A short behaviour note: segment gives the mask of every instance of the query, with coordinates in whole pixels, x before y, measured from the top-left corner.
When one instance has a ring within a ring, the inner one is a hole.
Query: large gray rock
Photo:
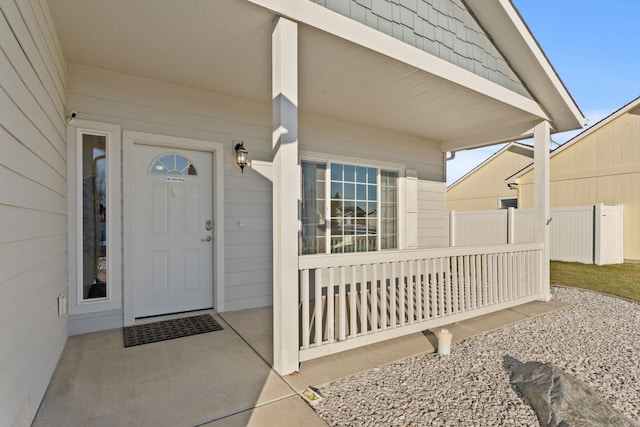
[[[556,366],[550,363],[528,362],[513,370],[511,381],[529,400],[538,417],[541,426],[581,427],[592,426],[623,426],[638,427],[635,423],[616,410],[586,384],[575,378],[566,374]]]

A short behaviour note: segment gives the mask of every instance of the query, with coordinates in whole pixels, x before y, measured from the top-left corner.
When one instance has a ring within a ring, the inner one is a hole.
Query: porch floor
[[[213,314],[225,330],[124,349],[121,329],[70,337],[50,383],[33,425],[44,426],[88,425],[95,426],[242,426],[247,425],[312,426],[325,424],[298,394],[310,385],[320,386],[328,382],[404,358],[435,351],[437,338],[431,331],[419,333],[301,363],[300,373],[281,377],[270,369],[272,362],[272,307]],[[452,332],[455,342],[532,317],[564,308],[566,304],[555,301],[535,302],[446,326]]]

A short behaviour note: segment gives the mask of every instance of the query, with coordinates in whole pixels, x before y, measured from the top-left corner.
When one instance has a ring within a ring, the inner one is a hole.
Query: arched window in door
[[[150,174],[154,174],[192,176],[196,176],[197,172],[195,167],[190,160],[181,155],[173,153],[168,153],[162,155],[152,162],[149,172]]]

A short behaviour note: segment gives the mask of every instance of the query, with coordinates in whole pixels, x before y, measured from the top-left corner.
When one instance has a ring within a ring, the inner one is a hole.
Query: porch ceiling
[[[269,103],[271,99],[271,34],[276,16],[272,12],[243,0],[49,0],[49,7],[68,63],[75,63],[208,91]],[[493,98],[301,23],[299,34],[299,102],[302,111],[380,127],[442,142],[444,149],[464,149],[515,138],[529,130],[539,117]],[[426,54],[416,49],[416,56]]]

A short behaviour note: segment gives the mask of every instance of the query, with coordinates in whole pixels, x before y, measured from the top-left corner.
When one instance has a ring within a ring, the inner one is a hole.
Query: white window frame
[[[122,217],[121,202],[121,128],[117,125],[76,119],[67,129],[67,156],[68,228],[69,276],[69,315],[122,309],[122,245],[121,238],[122,232],[121,221]],[[107,246],[107,290],[105,298],[87,300],[83,298],[82,269],[82,219],[83,199],[82,190],[82,136],[85,134],[102,136],[106,138],[106,161],[107,203],[106,224]]]
[[[406,215],[405,206],[405,178],[406,176],[405,165],[396,163],[341,155],[337,155],[306,151],[301,151],[299,157],[299,163],[298,194],[300,198],[302,194],[301,182],[302,172],[302,162],[308,162],[323,163],[326,165],[325,174],[325,197],[326,201],[325,208],[325,220],[331,222],[331,209],[330,196],[327,200],[327,195],[330,195],[331,175],[331,163],[337,163],[374,168],[378,169],[378,174],[376,182],[378,193],[378,202],[380,202],[380,171],[383,170],[387,171],[398,172],[397,195],[397,237],[398,247],[391,249],[380,249],[381,244],[380,227],[380,216],[378,216],[377,223],[377,235],[376,250],[362,253],[371,253],[402,250],[406,249],[405,234],[405,219]],[[302,220],[300,211],[299,214],[298,229],[301,241]],[[338,256],[342,253],[331,253],[329,250],[316,255],[334,255]],[[330,232],[325,236],[326,242],[326,248],[330,248]],[[306,256],[302,254],[298,256]]]

